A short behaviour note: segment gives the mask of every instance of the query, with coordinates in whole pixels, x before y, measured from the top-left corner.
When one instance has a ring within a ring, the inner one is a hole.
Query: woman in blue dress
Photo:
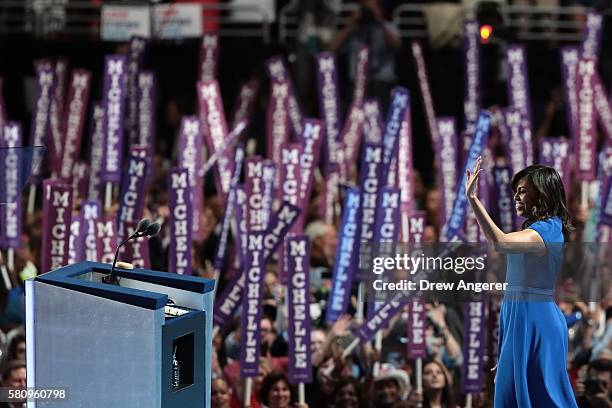
[[[523,408],[566,407],[577,407],[565,365],[568,349],[568,336],[566,322],[562,313],[554,302],[553,293],[556,275],[562,263],[562,248],[566,235],[573,229],[566,204],[564,188],[559,174],[552,168],[540,165],[532,165],[518,172],[512,179],[516,212],[520,216],[526,218],[521,231],[505,233],[497,227],[478,198],[476,193],[482,161],[479,157],[472,173],[467,170],[466,195],[480,226],[488,241],[497,250],[507,254],[506,290],[500,314],[499,341],[499,353],[495,385],[494,407],[498,408],[517,407]]]

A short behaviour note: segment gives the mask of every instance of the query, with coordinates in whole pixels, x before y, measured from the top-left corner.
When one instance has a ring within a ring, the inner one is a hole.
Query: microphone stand
[[[115,268],[117,260],[119,249],[125,244],[132,239],[137,238],[143,237],[147,235],[146,231],[137,231],[129,237],[122,242],[120,244],[117,248],[115,253],[114,258],[112,265],[110,274],[102,278],[102,282],[114,285],[119,286],[119,282],[115,275]]]

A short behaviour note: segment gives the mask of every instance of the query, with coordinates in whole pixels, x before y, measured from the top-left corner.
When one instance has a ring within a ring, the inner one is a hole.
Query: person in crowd
[[[11,360],[6,364],[2,370],[1,383],[1,387],[6,388],[26,388],[26,368],[25,361],[21,360]],[[25,407],[25,401],[17,401],[13,402],[0,402],[0,408],[21,408]]]
[[[288,378],[285,373],[272,372],[265,377],[262,383],[259,393],[259,401],[265,406],[269,408],[287,408],[291,407],[308,408],[308,404],[301,404],[297,403],[297,396],[295,391],[289,382]]]
[[[415,390],[412,391],[407,401],[406,408],[410,407],[415,408],[419,407],[426,408],[456,408],[453,396],[452,381],[450,374],[442,362],[436,359],[428,359],[423,364],[423,392],[422,394]]]
[[[336,383],[333,393],[333,408],[356,408],[363,407],[363,403],[360,383],[353,377],[350,376],[340,377]]]
[[[407,396],[410,388],[410,381],[408,375],[404,370],[398,369],[389,364],[386,363],[381,365],[378,375],[374,377],[374,406],[377,408],[389,408]]]
[[[12,331],[8,333],[7,339],[8,343],[6,351],[6,354],[3,358],[3,362],[8,362],[17,360],[21,361],[21,360],[25,361],[26,351],[26,341],[25,332],[21,328],[17,328]]]
[[[232,392],[227,383],[223,378],[214,378],[211,383],[211,408],[230,408],[231,396]]]
[[[443,362],[446,367],[450,369],[460,367],[463,362],[463,357],[460,345],[450,329],[446,318],[447,314],[446,306],[442,304],[436,305],[427,305],[428,310],[428,324],[426,330],[426,340],[428,353],[431,357],[436,358]]]
[[[600,358],[583,367],[574,387],[579,408],[593,408],[597,407],[606,408],[612,407],[612,359],[606,358]]]
[[[553,298],[553,290],[556,276],[560,268],[562,256],[561,245],[569,232],[573,229],[565,200],[565,191],[559,174],[552,168],[539,165],[532,165],[518,172],[511,181],[518,215],[526,219],[520,232],[504,233],[493,221],[476,193],[482,162],[481,156],[476,162],[473,171],[467,170],[465,189],[467,199],[488,242],[498,251],[507,253],[508,270],[506,278],[509,288],[501,310],[499,334],[500,347],[494,398],[496,406],[554,406],[577,407],[565,365],[568,347],[568,335],[565,320]]]

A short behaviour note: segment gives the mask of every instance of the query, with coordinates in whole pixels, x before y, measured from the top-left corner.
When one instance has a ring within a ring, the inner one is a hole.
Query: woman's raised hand
[[[468,199],[476,197],[476,192],[478,184],[478,178],[480,173],[483,169],[481,168],[482,160],[482,155],[477,160],[472,173],[471,174],[469,168],[466,173],[467,177],[466,180],[466,184],[465,188]]]

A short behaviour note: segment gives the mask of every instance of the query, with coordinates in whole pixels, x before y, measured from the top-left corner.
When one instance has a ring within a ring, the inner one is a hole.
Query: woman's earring
[[[532,206],[532,210],[531,208],[532,214],[533,216],[537,216],[537,212],[538,212],[537,206],[533,205],[535,206]]]

